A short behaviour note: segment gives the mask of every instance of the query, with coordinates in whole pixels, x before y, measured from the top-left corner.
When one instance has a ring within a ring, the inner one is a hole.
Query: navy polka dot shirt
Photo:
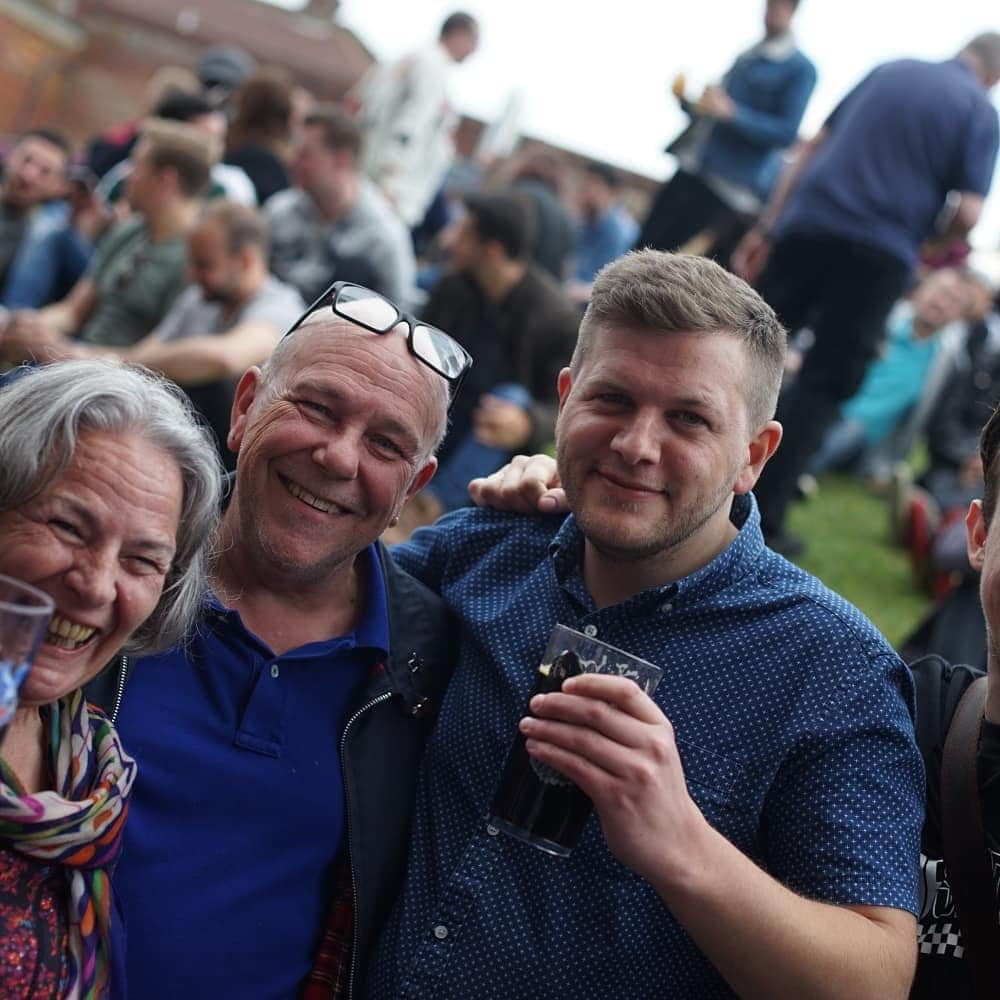
[[[557,621],[657,663],[665,672],[653,698],[673,723],[690,793],[710,823],[783,884],[806,896],[832,902],[916,909],[920,828],[923,816],[923,771],[912,728],[912,685],[908,671],[877,630],[853,607],[763,545],[755,501],[740,496],[732,509],[740,535],[710,564],[680,581],[598,610],[584,588],[581,574],[582,536],[573,518],[525,517],[468,508],[448,516],[393,553],[402,565],[442,594],[462,621],[462,652],[423,765],[405,888],[381,940],[372,968],[371,992],[381,1000],[499,998],[639,998],[731,996],[730,990],[647,882],[617,862],[605,844],[595,815],[569,859],[558,859],[500,834],[485,819],[550,630]]]

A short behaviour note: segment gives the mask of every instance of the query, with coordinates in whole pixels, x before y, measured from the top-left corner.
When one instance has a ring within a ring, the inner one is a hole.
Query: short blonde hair
[[[592,346],[595,331],[604,325],[619,324],[647,330],[654,334],[688,333],[732,335],[743,344],[751,364],[751,373],[744,390],[749,422],[755,428],[774,416],[787,350],[787,335],[774,312],[748,284],[707,258],[646,249],[632,252],[602,268],[594,281],[590,302],[582,320],[570,368],[576,374]]]

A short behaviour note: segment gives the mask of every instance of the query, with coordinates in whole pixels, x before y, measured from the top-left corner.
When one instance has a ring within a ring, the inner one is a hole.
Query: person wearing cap
[[[200,58],[196,69],[198,79],[208,96],[217,107],[223,107],[231,95],[257,68],[256,60],[244,49],[238,45],[225,44],[212,47],[205,51]]]

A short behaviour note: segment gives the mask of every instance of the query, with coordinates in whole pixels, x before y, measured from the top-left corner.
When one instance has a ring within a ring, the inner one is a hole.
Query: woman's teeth
[[[87,642],[97,630],[93,627],[75,623],[59,615],[54,615],[49,624],[45,641],[60,648],[69,649],[75,649]]]

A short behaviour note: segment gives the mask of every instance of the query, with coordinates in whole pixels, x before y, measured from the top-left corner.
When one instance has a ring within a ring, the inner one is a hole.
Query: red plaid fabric
[[[349,861],[345,858],[339,866],[332,903],[324,935],[317,952],[313,967],[306,979],[301,996],[303,1000],[336,1000],[346,997],[349,976],[353,931],[354,908],[350,867]]]

